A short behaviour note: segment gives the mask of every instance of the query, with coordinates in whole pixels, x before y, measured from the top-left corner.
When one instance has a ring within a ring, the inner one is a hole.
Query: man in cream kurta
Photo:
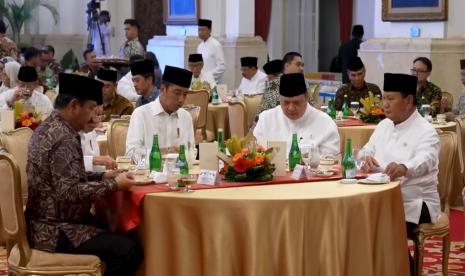
[[[221,83],[223,75],[225,71],[225,60],[223,51],[222,46],[216,39],[211,36],[212,21],[204,19],[199,19],[198,24],[198,36],[202,41],[198,46],[196,51],[202,55],[204,62],[204,70],[211,73],[215,79],[215,83]]]
[[[191,87],[189,88],[192,90],[198,90],[207,88],[208,92],[217,85],[213,76],[210,72],[204,70],[204,65],[203,58],[201,54],[190,54],[188,60],[188,65],[189,69],[192,73]],[[204,87],[208,85],[210,87]]]
[[[240,84],[238,88],[239,93],[243,95],[252,95],[263,94],[265,90],[267,75],[263,72],[259,70],[257,66],[258,60],[256,57],[241,57],[241,63],[242,79]]]
[[[402,74],[385,74],[384,82],[383,106],[387,118],[378,124],[368,143],[363,147],[363,152],[367,154],[367,167],[379,166],[392,180],[399,178],[408,228],[408,233],[419,223],[437,222],[440,211],[440,201],[437,188],[438,182],[438,160],[440,144],[437,132],[416,110],[415,96],[416,90],[416,77]]]
[[[327,114],[316,109],[308,104],[308,95],[303,74],[298,73],[282,75],[280,81],[280,105],[260,113],[258,122],[253,133],[259,144],[266,146],[267,141],[287,141],[287,151],[290,150],[292,134],[295,132],[303,144],[313,144],[319,148],[320,154],[325,155],[337,155],[340,151],[340,140],[336,125],[333,121]]]
[[[134,148],[142,146],[146,148],[148,153],[150,152],[153,140],[153,135],[157,134],[160,148],[162,153],[177,152],[179,145],[183,144],[187,148],[195,146],[194,132],[193,127],[192,118],[190,114],[182,108],[190,85],[192,73],[184,69],[168,66],[166,66],[163,76],[163,81],[160,96],[154,101],[135,109],[130,121],[126,143],[126,153],[129,154]]]

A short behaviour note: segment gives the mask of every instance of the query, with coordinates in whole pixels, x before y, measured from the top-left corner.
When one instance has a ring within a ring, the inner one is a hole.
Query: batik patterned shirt
[[[135,55],[139,55],[144,56],[145,54],[144,48],[138,39],[138,38],[125,42],[121,47],[120,50],[120,56],[128,58]]]
[[[1,37],[0,40],[0,58],[6,57],[9,56],[15,58],[19,57],[18,56],[18,49],[16,44],[12,40],[7,37]]]
[[[90,213],[91,205],[95,201],[118,189],[115,180],[102,180],[103,173],[94,173],[85,171],[79,133],[55,111],[34,131],[29,144],[27,165],[28,197],[25,216],[28,229],[28,238],[31,247],[41,250],[55,252],[60,241],[64,238],[76,247],[103,231],[93,225],[94,219]]]
[[[417,108],[419,109],[423,103],[422,101],[422,97],[424,97],[426,102],[430,104],[431,108],[431,114],[433,117],[440,112],[441,105],[442,93],[441,89],[436,85],[431,82],[427,81],[426,86],[422,87],[420,87],[417,91],[416,95],[417,103]]]
[[[253,121],[251,129],[253,129],[255,126],[258,120],[259,116],[263,111],[268,110],[275,107],[280,104],[280,96],[279,92],[280,78],[276,79],[274,79],[270,81],[266,81],[266,85],[264,94],[263,95],[262,101],[256,112],[254,121]]]
[[[465,116],[465,94],[462,94],[460,97],[456,107],[453,109],[453,113],[461,118],[464,118]]]
[[[381,97],[382,95],[380,88],[375,84],[365,82],[365,84],[360,88],[355,88],[351,83],[345,84],[337,90],[335,100],[335,104],[336,110],[341,110],[344,100],[344,96],[347,95],[349,103],[352,102],[360,102],[360,98],[361,99],[367,98],[370,90],[375,97],[378,95]]]

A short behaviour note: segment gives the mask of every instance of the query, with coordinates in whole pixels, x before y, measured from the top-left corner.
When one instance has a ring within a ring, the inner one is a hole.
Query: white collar
[[[155,101],[151,102],[148,104],[151,111],[154,116],[156,116],[164,113],[170,116],[176,116],[178,115],[178,111],[172,112],[174,113],[169,114],[166,112],[160,102],[159,97],[157,97],[157,99]]]
[[[421,116],[416,109],[406,120],[396,125],[392,121],[394,129],[399,130],[407,129],[419,118],[421,118]]]

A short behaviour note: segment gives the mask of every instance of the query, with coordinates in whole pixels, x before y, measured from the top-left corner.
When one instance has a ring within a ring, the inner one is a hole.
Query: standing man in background
[[[338,57],[342,74],[343,84],[347,83],[350,81],[347,74],[346,74],[350,60],[353,58],[358,56],[358,51],[360,47],[364,33],[364,29],[363,25],[354,25],[352,29],[352,39],[349,41],[342,44],[339,48],[339,52]]]
[[[144,48],[138,39],[140,26],[137,20],[133,19],[126,19],[124,22],[124,28],[125,34],[127,41],[121,46],[120,51],[120,56],[122,57],[129,58],[134,55],[140,55],[144,56],[145,54]]]
[[[223,50],[221,45],[216,39],[211,36],[212,21],[204,19],[199,19],[198,24],[198,35],[202,42],[198,45],[197,52],[201,54],[203,58],[204,64],[204,70],[211,73],[215,79],[216,83],[218,84],[222,82],[222,78],[225,71],[225,62]]]

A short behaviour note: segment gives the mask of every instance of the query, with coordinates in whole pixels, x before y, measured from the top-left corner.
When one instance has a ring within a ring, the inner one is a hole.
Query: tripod
[[[96,49],[94,44],[93,46],[92,39],[94,36],[96,31],[94,27],[94,23],[97,27],[98,37],[100,38],[100,42],[103,55],[106,55],[105,42],[103,38],[100,26],[99,19],[99,14],[98,9],[100,5],[98,4],[100,3],[95,3],[95,0],[92,0],[88,5],[88,9],[86,12],[88,16],[87,20],[88,32],[87,49],[92,49],[92,50]]]

